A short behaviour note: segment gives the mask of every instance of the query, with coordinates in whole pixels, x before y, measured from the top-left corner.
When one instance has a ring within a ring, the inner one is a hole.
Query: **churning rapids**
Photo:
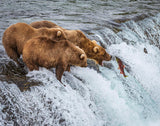
[[[118,1],[114,0],[93,0],[89,1],[81,0],[77,1],[71,0],[49,0],[45,1],[41,0],[1,0],[0,3],[0,86],[0,126],[86,126],[160,126],[160,40],[160,4],[159,0],[122,0]],[[111,55],[119,57],[124,63],[126,67],[125,72],[128,77],[124,78],[119,72],[117,63],[114,57],[112,61],[105,62],[103,67],[89,64],[88,68],[72,67],[70,72],[65,72],[62,78],[62,82],[68,86],[64,87],[55,79],[55,69],[48,70],[42,67],[39,71],[27,72],[19,68],[6,54],[2,44],[2,36],[5,29],[10,25],[19,22],[31,23],[39,20],[50,20],[65,28],[72,29],[80,29],[86,34],[88,38],[97,40]]]

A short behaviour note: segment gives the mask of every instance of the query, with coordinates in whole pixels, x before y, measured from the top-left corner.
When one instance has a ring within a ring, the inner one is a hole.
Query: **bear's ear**
[[[80,57],[81,61],[82,60],[85,58],[85,54],[81,54]]]
[[[92,40],[93,43],[97,44],[97,41],[96,40]]]
[[[75,47],[79,49],[79,46],[77,46]]]
[[[57,31],[57,37],[60,37],[62,33],[60,32],[62,31]]]
[[[96,53],[97,53],[99,49],[96,45],[93,49],[93,52]]]

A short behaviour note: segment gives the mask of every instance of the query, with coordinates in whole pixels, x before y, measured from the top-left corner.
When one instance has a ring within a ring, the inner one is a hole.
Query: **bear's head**
[[[82,67],[87,67],[87,57],[85,53],[82,49],[77,46],[75,47],[78,48],[74,51],[74,55],[75,54],[77,58],[74,59],[75,66],[76,65]]]
[[[70,63],[70,65],[74,65],[82,67],[86,67],[87,65],[87,57],[85,53],[82,49],[77,46],[76,46],[70,42],[68,40],[67,43],[68,44],[70,48],[67,48],[66,54],[69,56],[67,56]]]
[[[102,61],[104,60],[106,61],[110,61],[112,57],[111,55],[107,53],[105,49],[99,45],[97,43],[95,40],[92,41],[85,36],[80,30],[77,30],[78,33],[79,31],[79,36],[80,36],[78,41],[80,41],[79,47],[83,49],[89,59],[91,59],[95,60],[97,64],[102,65]]]
[[[111,55],[107,53],[105,49],[103,47],[99,46],[95,40],[92,40],[92,44],[90,44],[94,46],[91,46],[92,50],[94,54],[92,55],[91,53],[91,57],[95,60],[96,60],[97,63],[101,65],[102,65],[102,61],[105,60],[106,61],[110,61],[112,57]]]

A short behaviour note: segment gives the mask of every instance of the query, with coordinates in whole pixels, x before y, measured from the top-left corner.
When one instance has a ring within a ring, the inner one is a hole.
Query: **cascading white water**
[[[55,73],[54,69],[49,70],[42,68],[38,71],[29,72],[26,76],[30,78],[30,81],[39,81],[43,83],[38,86],[31,87],[30,91],[21,92],[15,84],[9,84],[6,82],[0,82],[0,103],[0,125],[28,125],[77,126],[152,126],[160,126],[160,67],[159,63],[160,59],[160,52],[159,48],[160,38],[160,15],[156,15],[156,16],[144,19],[144,20],[136,22],[132,21],[132,20],[122,24],[120,29],[123,30],[115,34],[110,28],[105,28],[100,31],[94,31],[94,36],[99,38],[109,53],[120,58],[126,65],[126,71],[127,78],[125,78],[119,73],[118,66],[115,59],[104,64],[112,64],[111,68],[103,67],[99,67],[100,72],[90,68],[71,67],[71,72],[65,72],[62,81],[66,86],[65,88],[59,83],[55,77]],[[147,49],[147,53],[143,52],[145,47]],[[105,42],[106,37],[110,45]]]

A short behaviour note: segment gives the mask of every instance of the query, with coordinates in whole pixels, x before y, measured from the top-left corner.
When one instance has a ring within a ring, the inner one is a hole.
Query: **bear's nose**
[[[83,67],[87,67],[87,63],[88,62],[84,63]]]

